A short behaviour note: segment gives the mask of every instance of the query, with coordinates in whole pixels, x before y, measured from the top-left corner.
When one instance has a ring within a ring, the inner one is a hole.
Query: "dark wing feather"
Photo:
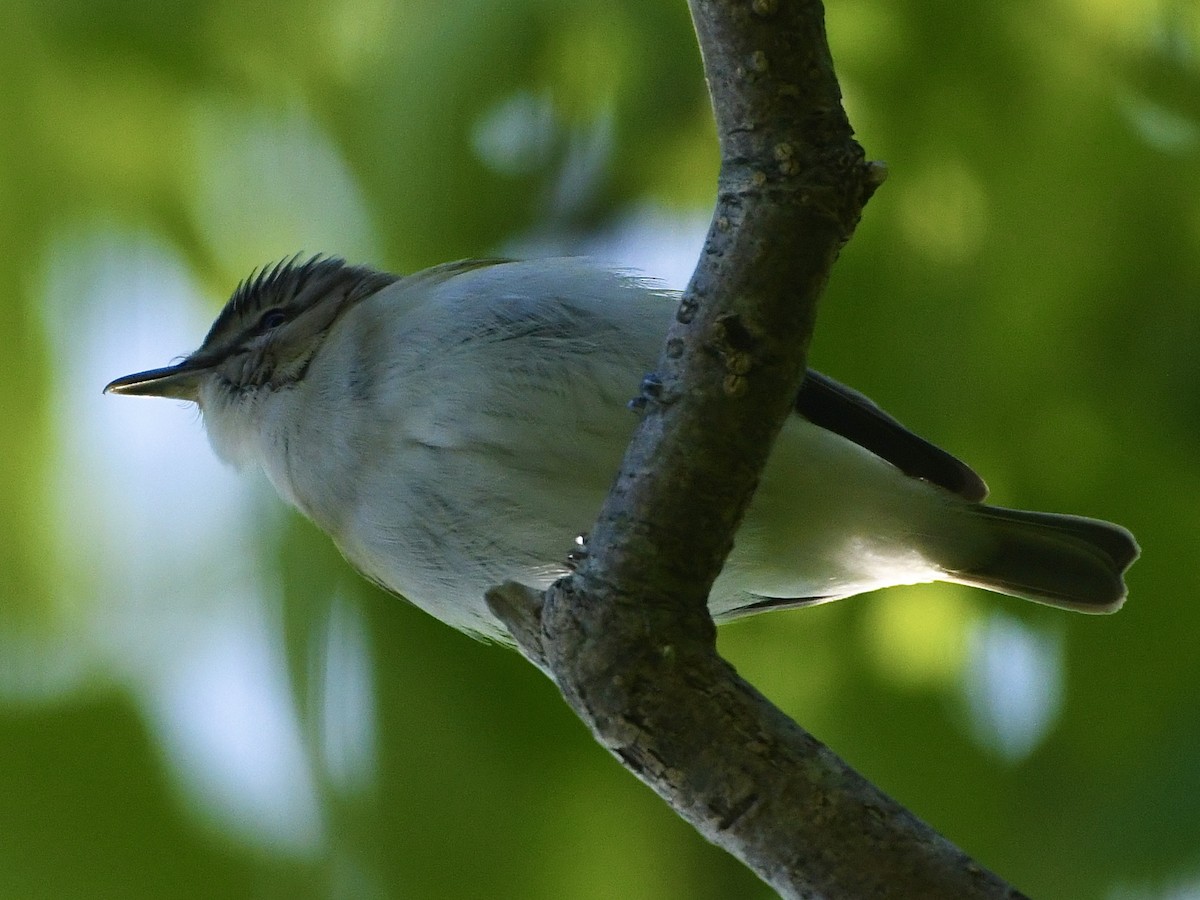
[[[810,369],[798,393],[794,407],[795,411],[816,425],[838,434],[888,461],[907,474],[936,484],[971,501],[982,501],[987,493],[987,485],[970,467],[950,454],[911,432],[862,394]]]

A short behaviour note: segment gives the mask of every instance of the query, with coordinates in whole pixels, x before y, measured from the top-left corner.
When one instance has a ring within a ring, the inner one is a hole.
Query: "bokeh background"
[[[257,266],[300,251],[333,253],[400,271],[477,254],[588,254],[684,285],[707,225],[717,160],[700,65],[683,0],[0,0],[0,466],[0,898],[764,898],[770,893],[731,859],[705,843],[593,744],[546,680],[514,654],[463,637],[361,581],[317,530],[283,508],[260,477],[239,477],[213,460],[194,410],[182,404],[101,396],[107,380],[190,352],[238,280]],[[867,775],[986,864],[1039,898],[1200,898],[1200,352],[1200,7],[1189,0],[829,0],[829,26],[851,117],[868,152],[892,170],[839,264],[823,307],[811,359],[980,468],[999,503],[1109,517],[1134,529],[1144,548],[1124,611],[1107,619],[1084,618],[951,586],[908,588],[724,628],[722,649],[749,679]]]

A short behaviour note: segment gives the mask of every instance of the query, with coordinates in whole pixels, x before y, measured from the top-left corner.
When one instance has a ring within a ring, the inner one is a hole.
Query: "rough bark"
[[[865,160],[845,116],[824,29],[823,7],[815,0],[690,0],[723,151],[717,204],[701,260],[686,292],[656,370],[643,384],[644,417],[576,572],[542,595],[510,584],[488,597],[528,657],[548,672],[597,739],[707,838],[730,851],[785,897],[993,898],[1021,896],[864,779],[771,704],[719,657],[705,602],[802,378],[816,307],[834,262],[883,172]]]

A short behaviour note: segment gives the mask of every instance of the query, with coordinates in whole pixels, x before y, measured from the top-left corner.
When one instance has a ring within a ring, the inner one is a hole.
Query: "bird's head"
[[[310,361],[339,315],[356,303],[396,280],[395,276],[368,267],[347,265],[342,259],[314,257],[302,262],[294,257],[251,275],[239,285],[211,328],[199,349],[174,365],[131,374],[111,381],[104,389],[106,393],[177,398],[199,403],[203,408],[220,401],[236,402],[248,395],[288,388],[303,379]]]

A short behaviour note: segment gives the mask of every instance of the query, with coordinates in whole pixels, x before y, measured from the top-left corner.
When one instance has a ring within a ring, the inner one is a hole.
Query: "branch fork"
[[[632,402],[643,417],[576,569],[542,593],[511,583],[490,590],[487,601],[525,655],[552,678],[597,740],[707,838],[735,855],[786,898],[1015,898],[1021,896],[859,775],[750,686],[718,654],[706,599],[802,380],[817,304],[837,256],[887,169],[866,160],[845,116],[824,29],[824,10],[818,0],[690,0],[722,148],[717,204],[701,259],[677,312],[655,371]]]

